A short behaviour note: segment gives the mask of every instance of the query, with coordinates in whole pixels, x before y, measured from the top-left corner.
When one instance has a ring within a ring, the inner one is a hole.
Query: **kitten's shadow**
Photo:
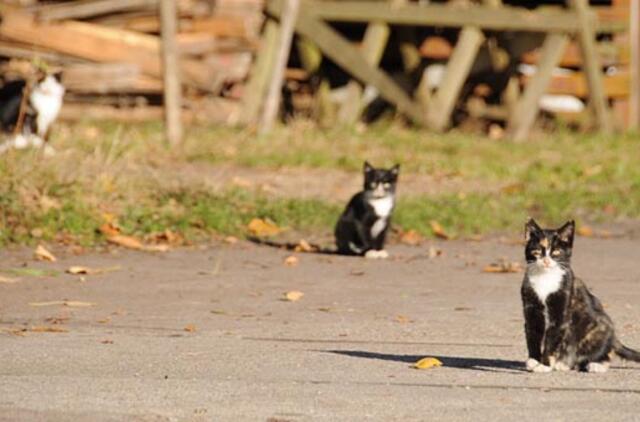
[[[427,356],[436,358],[442,362],[444,367],[452,367],[462,369],[493,372],[504,372],[509,371],[526,372],[523,362],[510,360],[449,356],[429,355]],[[388,361],[394,361],[412,364],[428,355],[401,355],[353,350],[322,350],[322,352],[335,354],[359,358],[383,360]]]

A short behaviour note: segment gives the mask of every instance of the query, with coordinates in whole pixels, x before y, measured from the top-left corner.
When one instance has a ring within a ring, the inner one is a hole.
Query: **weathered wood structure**
[[[621,86],[603,73],[604,68],[626,63],[624,57],[603,47],[615,46],[617,34],[627,28],[620,11],[630,9],[627,1],[615,0],[607,9],[591,7],[587,0],[567,0],[566,4],[529,9],[503,4],[502,0],[432,2],[425,4],[402,0],[371,1],[302,0],[295,22],[297,49],[294,53],[310,77],[316,74],[322,80],[321,66],[324,58],[344,70],[352,80],[341,87],[343,94],[339,112],[334,114],[346,122],[352,122],[362,114],[362,91],[372,87],[401,113],[416,123],[440,131],[451,126],[454,109],[462,107],[472,114],[503,122],[514,139],[525,139],[538,114],[540,101],[545,93],[573,95],[587,100],[593,126],[606,133],[613,128],[610,105],[617,99],[614,91]],[[251,123],[257,121],[262,111],[265,93],[274,70],[275,46],[279,43],[284,0],[268,0],[265,9],[268,18],[264,30],[264,46],[259,52],[244,100],[244,121]],[[405,74],[414,76],[408,89],[379,64],[384,53],[389,50],[390,33],[397,45]],[[437,85],[430,83],[423,59],[438,57],[445,65]],[[365,26],[362,37],[354,40],[344,28],[344,24]],[[470,89],[477,90],[485,82],[491,94],[472,99],[468,94]],[[518,72],[518,65],[535,62],[535,73],[526,76]],[[315,93],[320,102],[327,97],[328,83],[320,82]],[[557,67],[569,65],[576,71],[569,73],[556,72]],[[455,36],[433,36],[433,30],[451,33]],[[480,75],[473,87],[469,84],[475,75]],[[624,94],[630,97],[628,82]],[[609,62],[602,61],[608,54]]]

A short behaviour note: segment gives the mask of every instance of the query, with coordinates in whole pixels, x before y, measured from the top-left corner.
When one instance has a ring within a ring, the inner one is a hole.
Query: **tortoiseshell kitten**
[[[575,222],[571,220],[558,229],[543,229],[532,219],[526,223],[525,230],[526,247],[525,252],[527,267],[521,291],[524,310],[526,337],[529,357],[526,363],[527,370],[534,372],[566,371],[573,369],[591,372],[605,372],[614,353],[625,359],[640,362],[640,353],[623,345],[616,337],[612,320],[605,312],[599,300],[593,295],[579,278],[575,277],[570,265],[575,228]]]
[[[369,258],[387,258],[388,254],[384,247],[387,231],[390,224],[391,215],[395,205],[395,192],[399,171],[399,164],[389,169],[375,168],[365,161],[363,170],[364,174],[364,189],[353,196],[336,224],[335,231],[336,246],[339,254],[350,255],[360,255]]]

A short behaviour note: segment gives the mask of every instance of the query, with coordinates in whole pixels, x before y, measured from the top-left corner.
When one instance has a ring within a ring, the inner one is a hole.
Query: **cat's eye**
[[[390,188],[391,184],[387,182],[385,182],[384,184],[383,182],[383,187],[386,189]]]
[[[532,251],[532,255],[536,257],[540,257],[542,255],[542,251],[540,249],[536,249]]]
[[[558,249],[554,249],[553,251],[552,249],[551,255],[554,256],[559,256],[561,255],[561,251]]]
[[[372,182],[369,184],[372,189],[376,187],[376,183],[374,182]]]

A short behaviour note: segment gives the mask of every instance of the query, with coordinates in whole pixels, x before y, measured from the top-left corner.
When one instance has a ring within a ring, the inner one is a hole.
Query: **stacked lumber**
[[[26,63],[35,63],[63,71],[63,82],[68,90],[62,116],[72,118],[93,114],[134,119],[155,118],[159,113],[163,89],[161,59],[160,24],[157,0],[99,0],[57,1],[16,0],[1,2],[0,7],[0,74],[4,80],[13,78]],[[194,111],[211,110],[224,115],[202,116],[211,120],[224,121],[228,119],[241,92],[250,67],[253,54],[257,47],[262,16],[262,0],[178,0],[178,28],[177,41],[181,55],[180,66],[186,99],[185,107]],[[127,108],[144,106],[149,110],[132,113]],[[89,104],[100,112],[92,113],[86,109]]]

